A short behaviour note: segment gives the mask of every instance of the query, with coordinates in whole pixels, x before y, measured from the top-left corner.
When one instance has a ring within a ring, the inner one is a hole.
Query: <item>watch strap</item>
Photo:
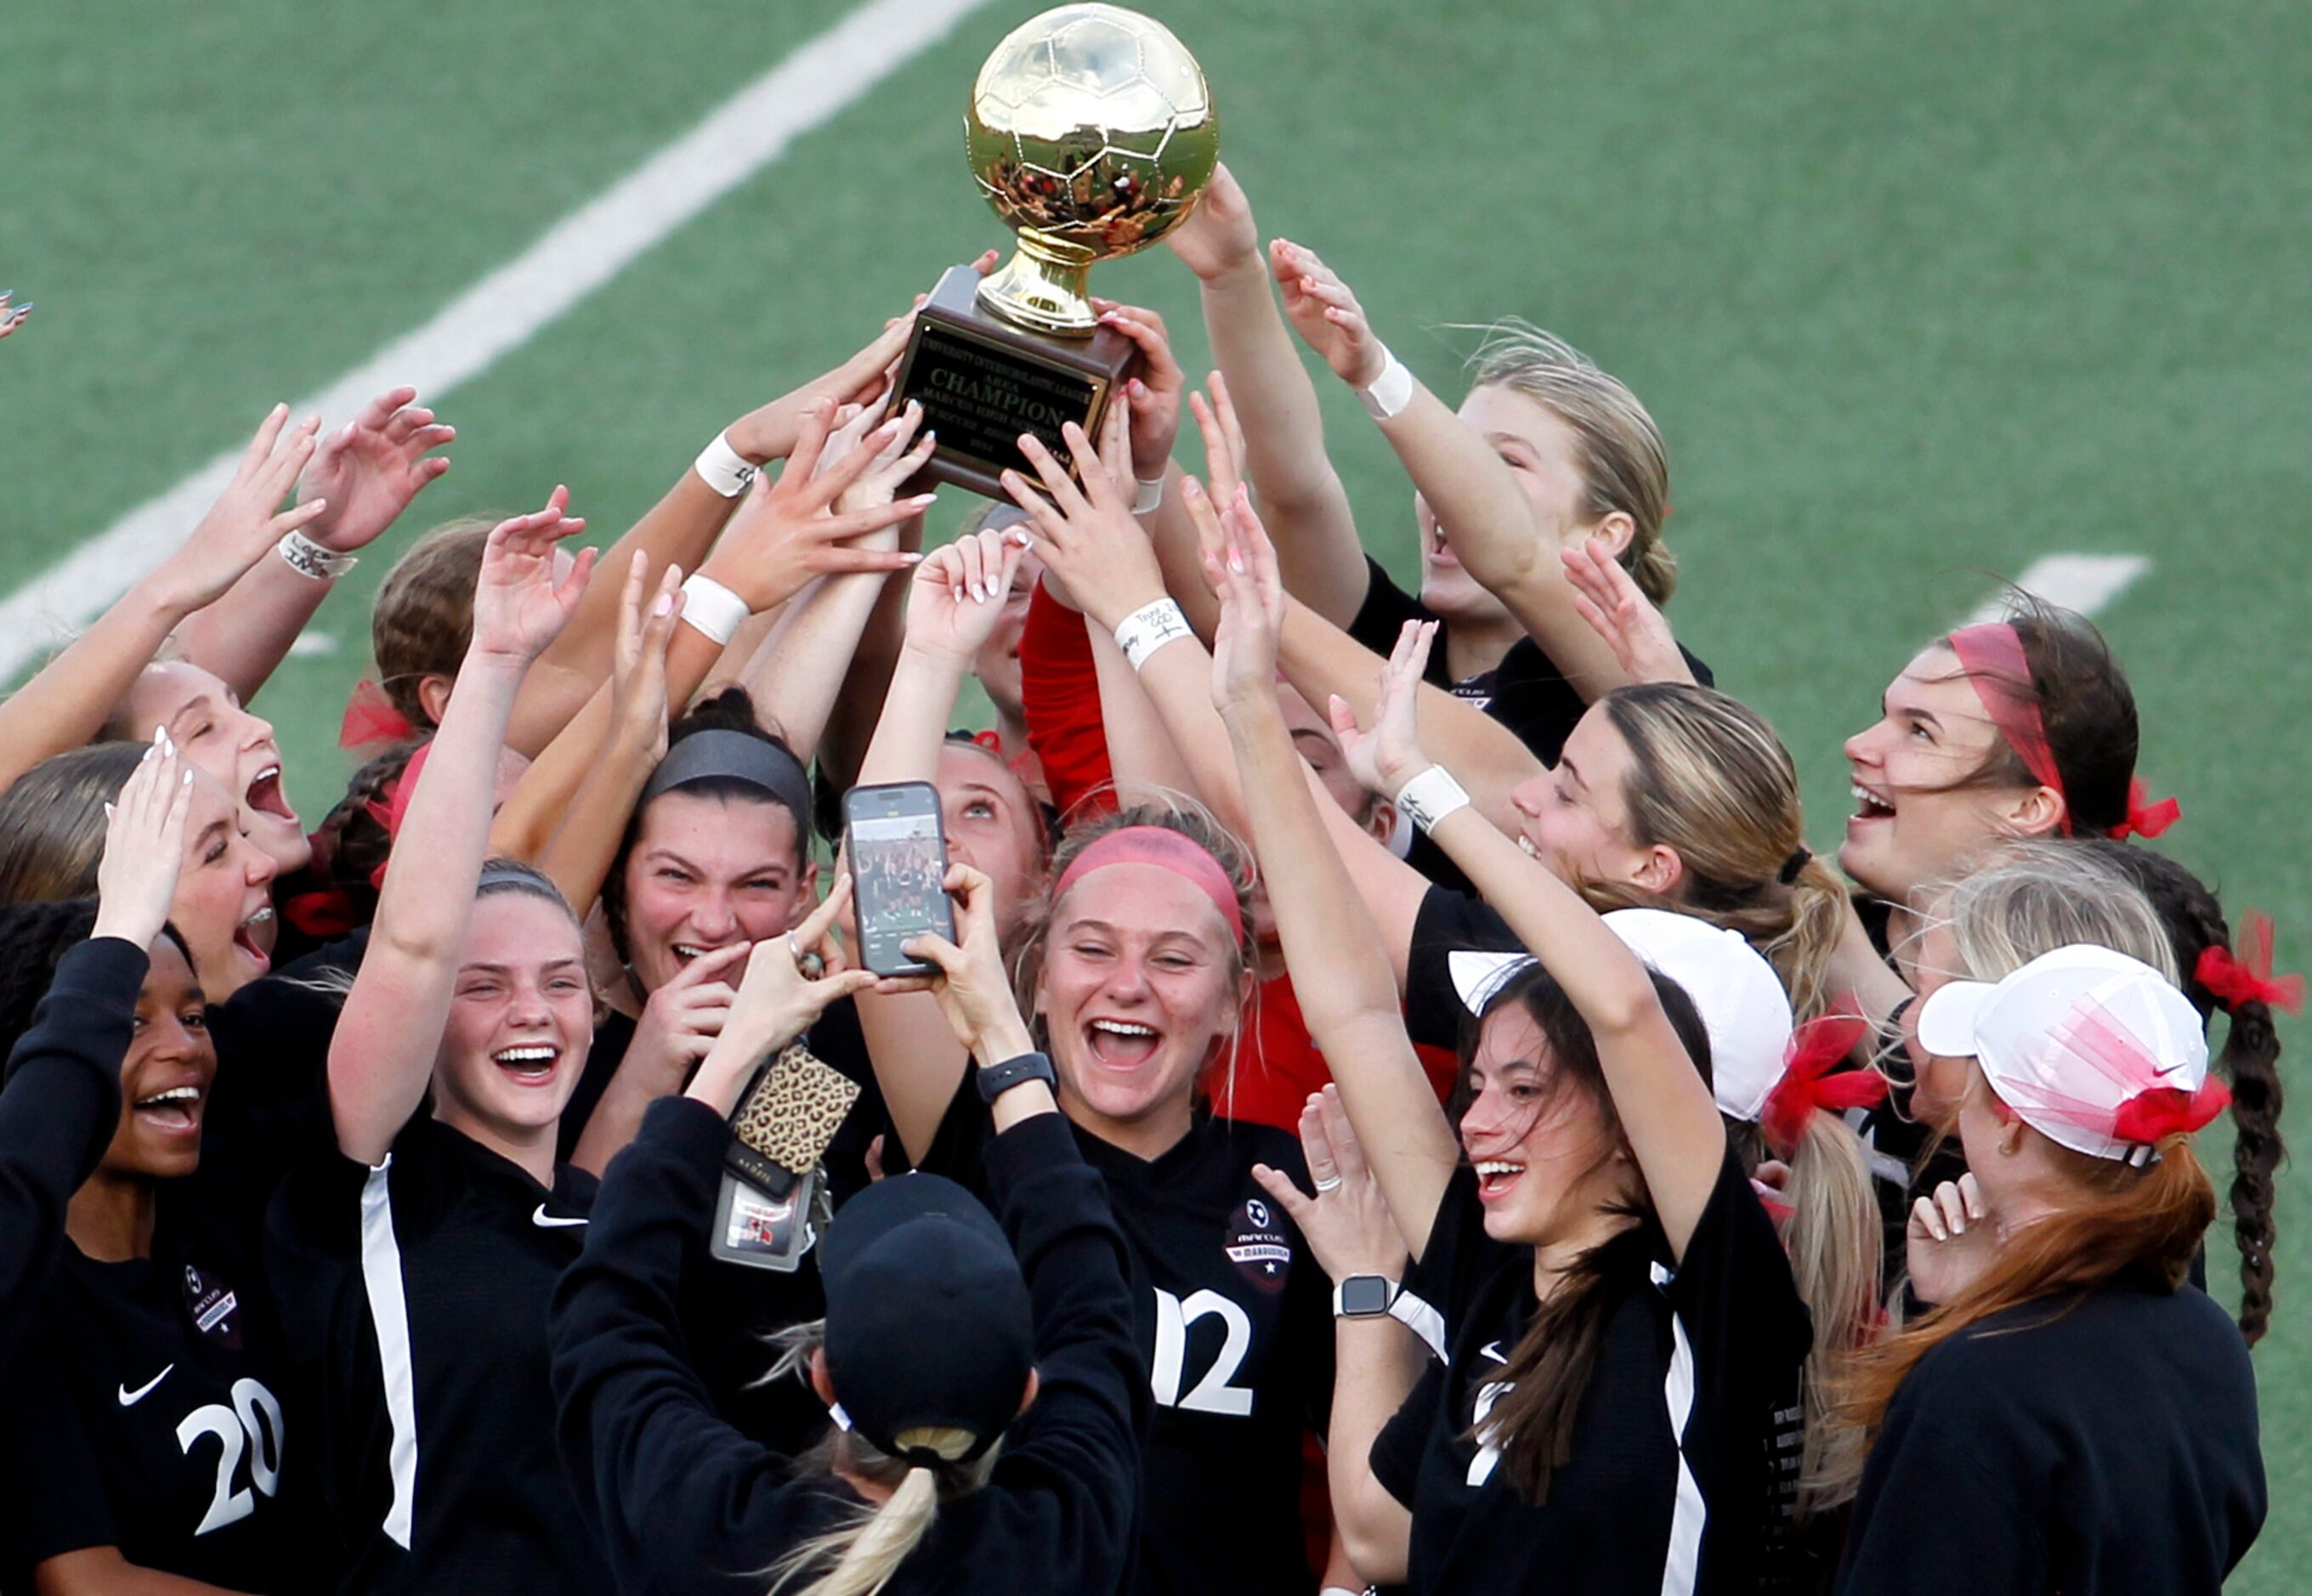
[[[1055,1072],[1047,1056],[1040,1051],[1030,1051],[991,1066],[981,1066],[976,1077],[977,1090],[984,1103],[992,1104],[1003,1093],[1029,1081],[1040,1080],[1048,1086],[1055,1086]]]

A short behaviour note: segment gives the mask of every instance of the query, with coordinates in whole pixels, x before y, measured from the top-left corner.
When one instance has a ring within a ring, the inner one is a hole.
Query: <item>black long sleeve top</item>
[[[131,1038],[136,999],[150,962],[145,950],[120,938],[101,937],[73,947],[60,960],[53,982],[10,1056],[8,1080],[0,1095],[0,1359],[13,1354],[31,1324],[63,1249],[66,1211],[71,1197],[96,1167],[118,1127],[120,1107],[119,1069]]]
[[[862,1499],[838,1479],[808,1474],[723,1421],[684,1352],[675,1306],[686,1260],[703,1259],[728,1132],[721,1118],[694,1101],[671,1097],[652,1105],[638,1139],[613,1161],[600,1191],[583,1253],[557,1286],[549,1320],[563,1459],[596,1514],[618,1590],[626,1593],[759,1592],[766,1569],[801,1541],[846,1522]],[[929,1535],[887,1588],[896,1596],[937,1591],[1114,1592],[1133,1565],[1138,1524],[1140,1459],[1152,1405],[1133,1335],[1124,1246],[1099,1177],[1083,1163],[1064,1120],[1048,1114],[1017,1126],[991,1143],[985,1159],[998,1214],[1023,1266],[1034,1306],[1038,1398],[1015,1424],[986,1487],[941,1505]]]

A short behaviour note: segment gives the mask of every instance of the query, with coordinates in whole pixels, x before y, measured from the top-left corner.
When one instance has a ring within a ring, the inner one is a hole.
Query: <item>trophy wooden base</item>
[[[976,301],[980,275],[967,265],[949,269],[919,311],[896,379],[895,411],[911,399],[924,406],[924,427],[938,435],[935,454],[903,492],[921,492],[933,484],[954,484],[995,500],[1010,501],[999,481],[1003,469],[1018,469],[1033,484],[1038,475],[1017,446],[1020,433],[1032,433],[1064,464],[1072,458],[1060,429],[1073,420],[1096,438],[1111,393],[1139,354],[1131,340],[1104,327],[1082,339],[1028,331],[996,318]]]

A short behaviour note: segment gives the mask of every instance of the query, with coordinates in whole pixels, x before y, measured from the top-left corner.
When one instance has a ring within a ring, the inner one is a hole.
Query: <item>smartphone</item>
[[[914,781],[854,787],[844,797],[845,833],[862,962],[868,971],[887,976],[936,974],[936,967],[907,957],[902,948],[909,939],[930,931],[951,941],[955,936],[951,903],[944,888],[947,856],[938,792],[929,782]]]

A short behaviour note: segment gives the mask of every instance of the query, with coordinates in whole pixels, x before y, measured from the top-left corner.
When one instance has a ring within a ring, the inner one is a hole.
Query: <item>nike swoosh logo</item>
[[[590,1223],[585,1217],[566,1217],[549,1215],[541,1203],[532,1214],[533,1224],[541,1228],[552,1228],[582,1226]]]
[[[1481,1350],[1480,1356],[1498,1363],[1505,1364],[1509,1361],[1500,1349],[1500,1341],[1487,1343]]]
[[[124,1384],[118,1388],[118,1398],[119,1405],[124,1408],[136,1405],[154,1390],[174,1369],[173,1362],[133,1392]]]

